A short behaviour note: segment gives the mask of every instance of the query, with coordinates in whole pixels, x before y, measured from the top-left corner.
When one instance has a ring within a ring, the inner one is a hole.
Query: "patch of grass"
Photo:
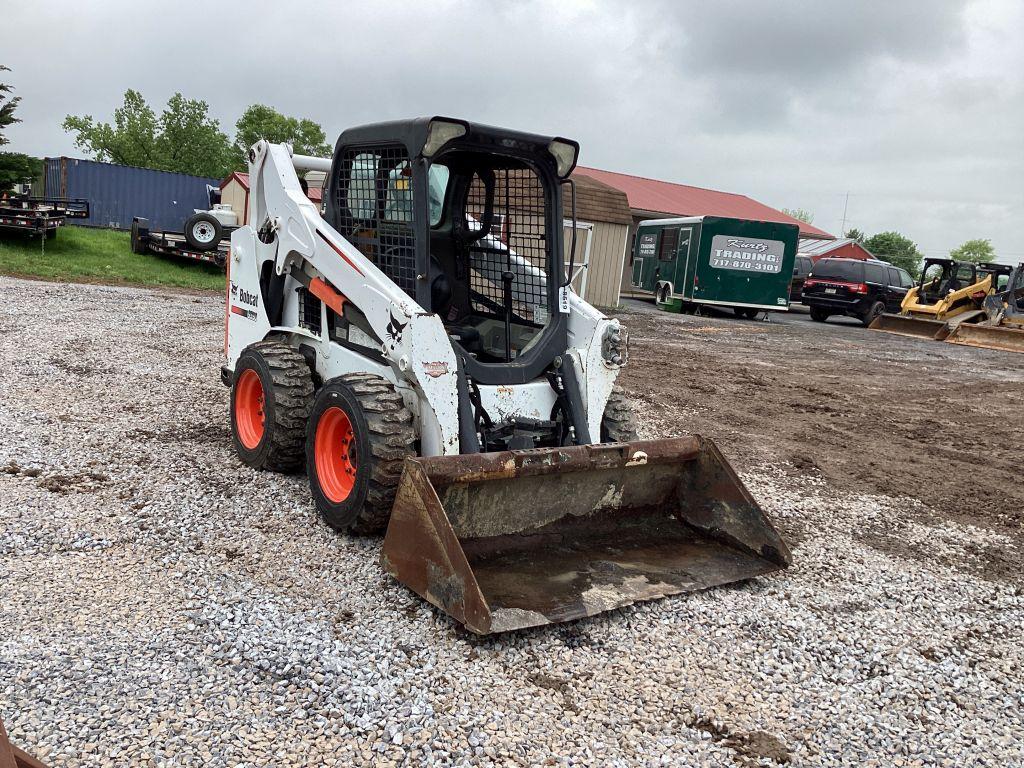
[[[0,232],[0,273],[53,280],[173,287],[223,291],[225,283],[224,270],[213,265],[151,254],[139,255],[131,252],[128,233],[116,231],[64,225],[60,227],[55,238],[41,243],[41,239],[14,232]]]

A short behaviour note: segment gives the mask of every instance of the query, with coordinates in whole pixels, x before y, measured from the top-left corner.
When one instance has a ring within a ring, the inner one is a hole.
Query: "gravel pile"
[[[54,766],[544,765],[1024,765],[1024,596],[1018,584],[986,581],[943,564],[972,558],[978,547],[1013,545],[993,532],[954,524],[922,526],[910,500],[841,494],[819,480],[771,466],[750,467],[744,480],[794,544],[795,566],[787,572],[733,587],[636,606],[584,621],[485,639],[473,638],[383,574],[377,562],[379,540],[337,536],[317,521],[302,478],[253,472],[236,461],[226,420],[227,392],[219,383],[223,310],[220,297],[0,279],[0,525],[0,711],[12,739]],[[943,554],[935,563],[898,557],[864,535],[902,525]]]

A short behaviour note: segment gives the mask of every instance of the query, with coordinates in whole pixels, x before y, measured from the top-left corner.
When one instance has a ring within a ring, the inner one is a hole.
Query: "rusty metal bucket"
[[[391,575],[477,633],[486,634],[580,618],[637,602],[747,579],[787,567],[792,559],[787,546],[713,443],[699,436],[638,442],[412,459],[407,460],[382,549],[382,565]]]
[[[977,347],[1014,352],[1024,353],[1024,330],[1002,326],[996,326],[985,324],[961,324],[944,340],[948,342]]]
[[[900,335],[937,340],[943,340],[950,333],[946,321],[926,319],[909,315],[883,314],[875,318],[869,326],[869,329]]]

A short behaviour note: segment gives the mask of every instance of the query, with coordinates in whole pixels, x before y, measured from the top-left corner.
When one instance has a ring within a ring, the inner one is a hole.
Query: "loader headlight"
[[[465,135],[468,131],[468,126],[464,123],[443,119],[434,119],[429,122],[427,137],[421,153],[426,157],[431,157],[447,142]]]
[[[624,366],[628,360],[628,333],[618,325],[608,325],[605,330],[602,339],[602,357],[607,365],[619,367]]]
[[[558,177],[563,179],[568,177],[576,164],[579,148],[578,143],[563,139],[557,138],[548,144],[548,149],[556,161],[556,169]]]

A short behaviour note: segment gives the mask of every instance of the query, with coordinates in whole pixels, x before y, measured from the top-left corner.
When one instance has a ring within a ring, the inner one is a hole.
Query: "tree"
[[[4,129],[14,123],[21,121],[13,115],[17,106],[20,101],[20,97],[13,97],[6,95],[11,93],[13,87],[8,84],[0,82],[0,146],[6,145],[9,141],[4,135]],[[10,71],[9,67],[0,64],[0,72]]]
[[[913,276],[917,276],[923,256],[913,241],[897,232],[890,231],[877,234],[866,240],[863,245],[877,257],[905,270]]]
[[[792,209],[782,208],[781,212],[791,217],[799,220],[807,224],[812,224],[814,219],[814,214],[801,208]]]
[[[24,154],[9,152],[0,152],[0,193],[10,191],[16,184],[30,182],[42,173],[42,161]],[[21,120],[13,115],[21,98],[9,96],[14,86],[0,82],[0,146],[10,143],[4,134],[4,129]],[[7,67],[0,64],[0,72],[11,70]]]
[[[984,263],[993,261],[996,257],[995,250],[989,239],[972,239],[965,242],[957,248],[950,251],[950,258],[960,261],[966,261],[976,263]]]
[[[25,154],[8,152],[0,152],[0,193],[10,191],[16,184],[29,183],[41,176],[43,171],[43,160]]]
[[[331,155],[331,148],[326,142],[326,138],[323,128],[315,122],[305,118],[299,119],[286,116],[266,105],[254,104],[247,108],[236,124],[236,136],[234,145],[236,160],[242,168],[246,165],[248,152],[251,146],[262,138],[274,143],[290,143],[295,153],[322,157]]]
[[[228,137],[221,131],[217,121],[208,116],[209,106],[205,101],[188,99],[176,92],[159,118],[138,91],[129,89],[125,92],[123,104],[115,110],[113,124],[96,122],[91,116],[67,116],[63,124],[65,130],[76,133],[75,146],[94,155],[95,159],[127,165],[214,177],[226,176],[231,166],[231,147]]]
[[[854,240],[854,241],[862,244],[865,242],[866,238],[865,234],[856,228],[852,228],[845,233],[844,237]]]

